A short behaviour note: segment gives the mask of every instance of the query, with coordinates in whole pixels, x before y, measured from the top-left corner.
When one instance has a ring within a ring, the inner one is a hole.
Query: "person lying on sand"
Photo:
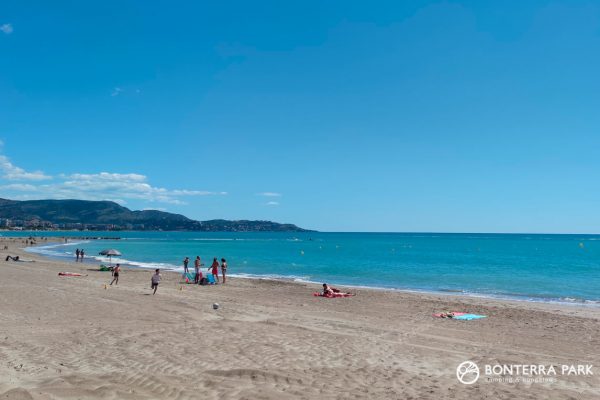
[[[15,256],[15,257],[8,255],[7,256],[5,260],[6,261],[19,261],[19,256]]]
[[[317,292],[312,295],[330,298],[343,297],[348,297],[355,296],[355,294],[351,293],[342,293],[339,289],[333,288],[328,285],[325,282],[323,285],[323,291],[324,292],[320,293]]]
[[[330,287],[328,284],[324,283],[323,286],[323,296],[332,295],[335,293],[340,293],[340,291],[339,289]]]
[[[454,312],[449,312],[447,313],[442,313],[438,316],[441,318],[453,318],[455,316]]]

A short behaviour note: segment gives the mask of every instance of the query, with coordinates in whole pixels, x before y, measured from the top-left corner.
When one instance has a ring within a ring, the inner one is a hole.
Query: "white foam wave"
[[[62,247],[69,246],[75,246],[91,242],[88,240],[83,240],[78,242],[59,243],[25,248],[24,250],[27,252],[42,255],[61,258],[70,257],[74,255],[74,251],[67,251],[61,250]]]
[[[258,279],[278,281],[292,281],[302,283],[318,283],[315,281],[311,281],[309,276],[282,275],[276,274],[256,274],[240,273],[235,274],[231,274],[228,276],[246,279]]]
[[[150,269],[154,269],[158,268],[160,269],[179,270],[183,271],[183,268],[169,263],[149,262],[145,262],[126,259],[127,258],[115,257],[110,258],[103,256],[91,256],[91,258],[102,263],[110,263],[114,264],[118,263],[124,266],[130,266],[138,268]]]

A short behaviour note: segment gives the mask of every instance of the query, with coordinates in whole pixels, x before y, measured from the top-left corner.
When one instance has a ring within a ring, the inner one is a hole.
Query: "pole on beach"
[[[109,266],[112,266],[112,256],[121,256],[121,254],[118,250],[112,249],[107,249],[105,250],[104,250],[99,253],[100,255],[104,255],[109,257]]]

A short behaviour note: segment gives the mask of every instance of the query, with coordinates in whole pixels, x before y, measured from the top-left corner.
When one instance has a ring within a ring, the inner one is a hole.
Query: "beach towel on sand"
[[[193,283],[195,282],[195,278],[194,275],[196,274],[190,273],[189,272],[187,273],[182,274],[182,278],[184,279],[186,283]]]
[[[66,272],[59,272],[58,274],[59,276],[63,276],[80,277],[85,275],[83,275],[78,273]]]
[[[483,315],[469,314],[465,314],[457,316],[456,316],[452,319],[463,320],[471,320],[485,318],[487,317]]]
[[[437,313],[432,315],[435,317],[440,318],[444,318],[462,320],[472,320],[477,319],[486,318],[486,316],[473,314],[462,312],[451,312],[449,313]]]

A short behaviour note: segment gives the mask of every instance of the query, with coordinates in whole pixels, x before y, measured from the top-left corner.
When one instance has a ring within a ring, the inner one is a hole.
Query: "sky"
[[[600,233],[600,1],[310,1],[60,1],[5,0],[0,5],[0,197],[15,199],[72,198],[116,201],[132,209],[156,209],[179,213],[195,219],[266,219],[324,231]]]

